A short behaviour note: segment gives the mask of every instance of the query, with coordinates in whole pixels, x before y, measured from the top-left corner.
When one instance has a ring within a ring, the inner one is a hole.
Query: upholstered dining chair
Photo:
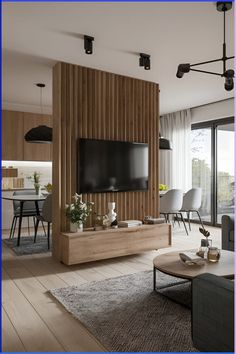
[[[36,242],[38,226],[39,222],[47,222],[47,233],[48,245],[48,249],[50,249],[50,226],[52,222],[52,194],[49,194],[46,198],[43,205],[41,214],[36,216],[35,231],[34,242]]]
[[[189,226],[189,230],[191,231],[190,218],[190,212],[196,212],[198,216],[201,223],[203,230],[204,228],[204,224],[203,226],[202,220],[200,215],[199,210],[201,206],[201,198],[202,192],[201,188],[192,188],[184,195],[183,200],[183,204],[181,208],[181,212],[186,212],[187,214],[188,222]]]
[[[166,222],[169,222],[169,215],[176,215],[177,217],[179,214],[182,221],[187,235],[188,235],[188,233],[183,216],[181,211],[180,211],[183,201],[183,191],[179,189],[171,189],[165,193],[160,200],[160,214],[163,214]]]
[[[28,225],[28,233],[30,236],[29,217],[33,217],[34,225],[35,223],[34,217],[37,215],[35,204],[36,203],[32,201],[28,201],[24,203],[23,208],[23,217],[27,217]],[[18,218],[20,217],[20,202],[18,201],[13,201],[13,218],[11,227],[10,231],[10,235],[9,238],[13,238],[15,233],[15,230]],[[35,195],[35,190],[20,190],[18,191],[14,191],[13,196],[22,195]],[[43,202],[39,201],[41,202],[38,202],[39,210],[40,212],[42,209]],[[45,227],[42,224],[43,228]]]

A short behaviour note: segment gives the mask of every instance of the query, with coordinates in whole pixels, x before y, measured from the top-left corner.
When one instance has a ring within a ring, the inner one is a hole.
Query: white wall
[[[234,116],[234,98],[230,98],[232,99],[229,99],[213,103],[201,106],[195,108],[191,108],[191,116],[192,116],[191,120],[192,124],[200,122],[218,119],[230,117]]]

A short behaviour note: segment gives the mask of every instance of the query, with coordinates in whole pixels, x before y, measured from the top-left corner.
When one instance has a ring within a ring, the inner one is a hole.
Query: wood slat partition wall
[[[116,201],[116,210],[119,219],[142,219],[146,215],[159,216],[158,165],[159,109],[159,89],[158,84],[88,68],[64,63],[56,63],[53,72],[53,184],[54,191],[53,208],[53,255],[61,261],[61,247],[60,232],[68,231],[68,222],[65,217],[65,204],[70,203],[72,195],[76,192],[77,154],[77,144],[78,138],[91,138],[149,143],[149,191],[100,193],[83,195],[83,200],[93,201],[95,205],[95,211],[100,214],[107,213],[107,202]]]

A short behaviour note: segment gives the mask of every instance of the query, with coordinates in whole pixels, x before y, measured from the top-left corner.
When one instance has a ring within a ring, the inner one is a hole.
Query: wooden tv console
[[[99,260],[140,253],[145,251],[168,247],[171,245],[172,231],[170,224],[162,223],[164,224],[144,225],[136,227],[112,229],[98,231],[94,231],[90,229],[85,230],[79,233],[62,233],[62,262],[67,265],[82,263]]]

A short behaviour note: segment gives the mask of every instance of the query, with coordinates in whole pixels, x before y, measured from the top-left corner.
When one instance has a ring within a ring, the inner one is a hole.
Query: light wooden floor
[[[139,255],[123,257],[76,266],[66,266],[53,260],[50,253],[24,256],[16,256],[10,249],[3,245],[3,269],[2,273],[3,281],[2,299],[3,347],[3,352],[14,352],[29,351],[50,352],[67,351],[71,352],[102,351],[107,351],[95,338],[56,301],[48,293],[49,289],[78,285],[91,281],[104,279],[137,272],[152,269],[152,260],[158,254],[175,250],[198,248],[200,244],[201,235],[198,230],[199,226],[195,224],[191,233],[187,237],[182,227],[175,226],[173,233],[173,247],[149,252]],[[221,247],[221,230],[217,228],[207,227],[211,233],[214,245]],[[7,237],[6,233],[3,237]]]

